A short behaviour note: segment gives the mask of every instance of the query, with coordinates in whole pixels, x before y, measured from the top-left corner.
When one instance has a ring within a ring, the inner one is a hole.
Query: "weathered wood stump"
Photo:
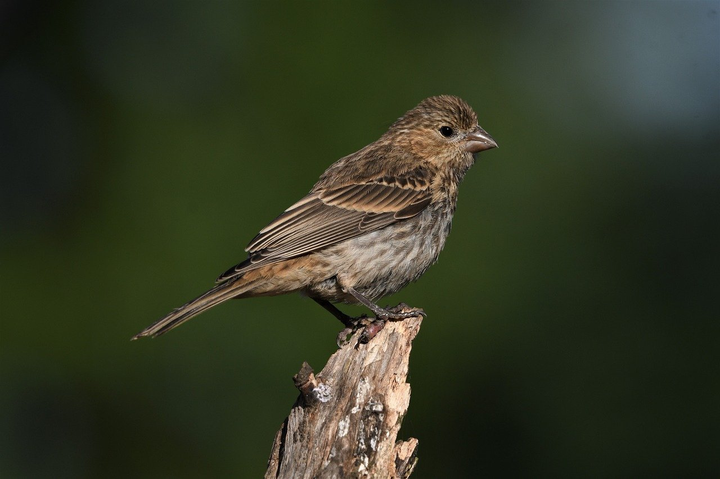
[[[311,367],[305,362],[294,380],[300,394],[289,415],[275,437],[265,478],[405,478],[410,475],[417,461],[418,440],[397,441],[397,436],[410,402],[410,385],[406,381],[412,342],[420,328],[422,317],[415,317],[389,323],[367,344],[359,344],[360,333],[356,333],[347,344],[332,355],[321,372],[315,376]]]

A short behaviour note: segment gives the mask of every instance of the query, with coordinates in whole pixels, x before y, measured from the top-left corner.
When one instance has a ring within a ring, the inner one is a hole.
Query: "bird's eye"
[[[444,137],[448,137],[452,136],[454,132],[452,128],[448,126],[442,126],[439,130],[439,131]]]

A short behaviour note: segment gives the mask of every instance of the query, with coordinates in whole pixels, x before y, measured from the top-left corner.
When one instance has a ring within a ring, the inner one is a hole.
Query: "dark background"
[[[333,350],[339,323],[311,301],[292,296],[227,303],[159,339],[129,342],[130,336],[212,285],[217,274],[244,258],[243,248],[260,228],[307,192],[328,164],[378,138],[395,119],[428,95],[458,94],[472,105],[501,148],[481,154],[462,186],[453,232],[439,262],[418,283],[380,304],[408,302],[429,312],[414,348],[411,365],[412,403],[400,436],[420,439],[420,462],[414,477],[717,477],[720,472],[719,238],[720,182],[720,2],[478,2],[339,5],[311,2],[260,5],[225,2],[3,1],[0,14],[0,477],[259,477],[264,471],[272,440],[297,395],[290,379],[305,359],[319,370]]]

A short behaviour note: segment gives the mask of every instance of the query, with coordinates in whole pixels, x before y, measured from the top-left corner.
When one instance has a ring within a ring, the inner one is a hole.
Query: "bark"
[[[359,344],[359,333],[355,334],[347,344],[332,355],[321,372],[315,376],[311,367],[305,362],[294,380],[300,394],[290,413],[275,437],[265,478],[405,478],[410,475],[417,461],[418,440],[397,441],[398,432],[410,402],[410,385],[406,381],[412,342],[419,330],[422,320],[420,316],[389,323],[367,344]]]

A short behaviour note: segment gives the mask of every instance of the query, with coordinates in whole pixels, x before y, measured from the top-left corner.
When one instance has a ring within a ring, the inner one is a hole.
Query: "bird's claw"
[[[394,307],[385,309],[386,312],[389,313],[387,316],[383,316],[384,319],[395,320],[400,320],[405,319],[411,317],[415,317],[420,316],[427,317],[427,315],[422,308],[418,308],[412,307],[404,303],[400,303]]]
[[[372,340],[384,327],[387,320],[391,321],[402,320],[407,318],[420,316],[427,317],[427,315],[422,308],[415,308],[410,306],[405,303],[400,303],[397,306],[383,309],[381,313],[377,314],[375,319],[371,319],[364,315],[357,318],[352,318],[351,323],[338,334],[336,341],[339,348],[346,346],[351,340],[355,333],[362,328],[364,328],[359,338],[359,344],[365,344]]]
[[[352,337],[358,330],[371,324],[374,320],[369,319],[367,315],[364,314],[360,316],[355,318],[350,318],[349,323],[343,330],[339,332],[337,337],[336,342],[339,348],[346,346],[351,341]]]

